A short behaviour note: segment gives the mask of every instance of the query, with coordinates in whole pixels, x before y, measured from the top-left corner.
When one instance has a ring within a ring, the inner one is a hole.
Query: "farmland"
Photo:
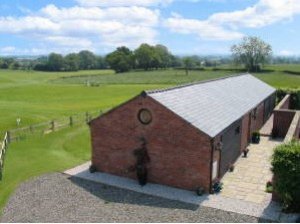
[[[209,68],[202,71],[190,71],[188,75],[182,70],[135,71],[116,75],[112,70],[100,70],[73,72],[63,72],[59,73],[5,70],[0,70],[0,102],[1,106],[0,117],[0,131],[17,128],[16,119],[21,118],[20,126],[24,126],[87,111],[93,111],[108,108],[119,104],[146,89],[156,89],[183,83],[218,78],[238,72],[225,69],[215,71]],[[35,135],[23,141],[12,143],[9,148],[6,159],[3,180],[0,184],[0,209],[4,206],[9,196],[20,183],[32,177],[48,172],[61,171],[81,163],[89,159],[90,152],[89,133],[87,127],[78,126],[42,136]],[[300,88],[300,75],[292,74],[286,71],[300,72],[300,65],[266,66],[267,72],[255,74],[255,76],[277,88]]]

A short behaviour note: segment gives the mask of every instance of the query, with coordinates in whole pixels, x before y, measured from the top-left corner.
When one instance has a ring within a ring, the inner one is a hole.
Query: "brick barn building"
[[[143,185],[150,182],[191,190],[196,190],[199,186],[209,192],[214,182],[225,174],[230,164],[234,163],[241,153],[247,146],[253,132],[261,128],[264,123],[269,117],[275,105],[275,89],[249,74],[243,74],[223,78],[179,86],[162,90],[146,91],[95,119],[90,122],[92,146],[92,168],[98,171],[138,180]]]

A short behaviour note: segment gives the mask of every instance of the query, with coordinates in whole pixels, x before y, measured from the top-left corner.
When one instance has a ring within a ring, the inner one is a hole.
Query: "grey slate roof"
[[[148,91],[147,95],[151,97],[190,123],[197,128],[211,137],[214,137],[253,108],[255,107],[266,98],[276,91],[275,89],[262,81],[249,74],[242,74],[240,75],[232,76],[214,80],[180,86],[163,90]]]

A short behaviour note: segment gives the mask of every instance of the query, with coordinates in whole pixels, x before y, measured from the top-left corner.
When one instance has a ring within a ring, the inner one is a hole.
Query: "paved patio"
[[[247,158],[240,157],[235,165],[234,171],[226,173],[222,180],[224,187],[221,193],[222,196],[260,204],[262,203],[270,197],[270,194],[265,192],[265,187],[267,181],[272,179],[272,174],[271,169],[270,160],[274,147],[282,143],[282,140],[275,140],[268,137],[261,137],[261,140],[259,144],[252,144],[248,145],[249,151]]]
[[[260,130],[261,137],[262,136],[271,136],[273,125],[274,116],[273,113],[264,125]]]
[[[281,207],[276,203],[271,201],[270,193],[265,202],[260,204],[238,199],[231,197],[224,197],[220,194],[197,196],[195,192],[180,189],[156,184],[149,183],[142,188],[136,181],[130,179],[104,173],[98,172],[92,174],[87,170],[91,162],[88,162],[72,169],[65,171],[64,173],[70,176],[108,185],[144,194],[158,197],[186,203],[198,206],[219,209],[225,211],[256,217],[262,220],[275,221],[279,221],[281,216]]]

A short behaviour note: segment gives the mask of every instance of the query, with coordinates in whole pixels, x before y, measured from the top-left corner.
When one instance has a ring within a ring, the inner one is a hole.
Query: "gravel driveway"
[[[112,187],[76,178],[71,178],[66,175],[58,173],[54,173],[41,176],[26,182],[21,185],[10,199],[3,212],[1,222],[258,222],[259,220],[253,217],[204,207],[200,207],[170,200],[154,197],[138,193]]]

